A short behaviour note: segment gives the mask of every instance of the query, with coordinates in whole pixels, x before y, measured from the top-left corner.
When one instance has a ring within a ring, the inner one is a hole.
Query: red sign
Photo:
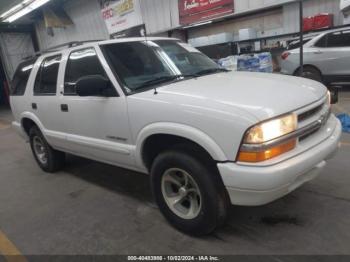
[[[179,0],[179,4],[180,24],[184,25],[191,24],[197,22],[205,21],[220,17],[234,12],[234,0]]]

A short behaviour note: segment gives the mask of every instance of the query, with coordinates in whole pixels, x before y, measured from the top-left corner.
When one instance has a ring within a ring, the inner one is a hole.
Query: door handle
[[[314,54],[320,54],[324,53],[320,50],[316,50],[318,51],[314,51]]]
[[[32,109],[37,110],[37,104],[36,103],[32,103],[31,105]]]
[[[61,111],[64,112],[68,112],[69,111],[68,106],[67,104],[61,104]]]

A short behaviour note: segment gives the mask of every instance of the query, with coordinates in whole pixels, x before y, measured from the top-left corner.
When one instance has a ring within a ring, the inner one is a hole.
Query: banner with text
[[[141,11],[140,4],[139,0],[118,0],[114,1],[107,1],[102,7],[102,15],[107,27],[108,31],[110,35],[120,32],[133,27],[138,26],[143,24]]]
[[[179,5],[180,25],[186,25],[205,21],[220,17],[234,12],[234,0],[179,0]]]

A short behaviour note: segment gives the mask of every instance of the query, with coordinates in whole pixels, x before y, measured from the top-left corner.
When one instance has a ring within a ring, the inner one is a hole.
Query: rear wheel
[[[30,143],[33,154],[36,161],[43,171],[51,173],[58,171],[64,166],[65,158],[65,153],[56,150],[51,147],[47,142],[45,138],[39,129],[35,126],[30,129],[29,135],[30,139]]]
[[[323,80],[321,72],[316,68],[311,66],[304,66],[303,68],[303,72],[301,75],[301,71],[299,68],[296,73],[297,76],[301,76],[308,79],[314,80],[320,82],[324,81]]]
[[[226,220],[229,203],[225,189],[215,177],[215,171],[204,164],[200,160],[185,152],[181,151],[167,151],[156,157],[151,170],[152,188],[155,199],[161,211],[166,218],[173,226],[182,231],[194,235],[203,235],[211,232]]]

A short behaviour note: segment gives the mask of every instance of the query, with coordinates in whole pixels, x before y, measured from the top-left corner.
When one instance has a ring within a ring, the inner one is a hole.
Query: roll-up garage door
[[[1,58],[7,78],[11,80],[16,69],[18,65],[23,59],[32,55],[35,53],[32,40],[31,35],[26,33],[0,33]]]

